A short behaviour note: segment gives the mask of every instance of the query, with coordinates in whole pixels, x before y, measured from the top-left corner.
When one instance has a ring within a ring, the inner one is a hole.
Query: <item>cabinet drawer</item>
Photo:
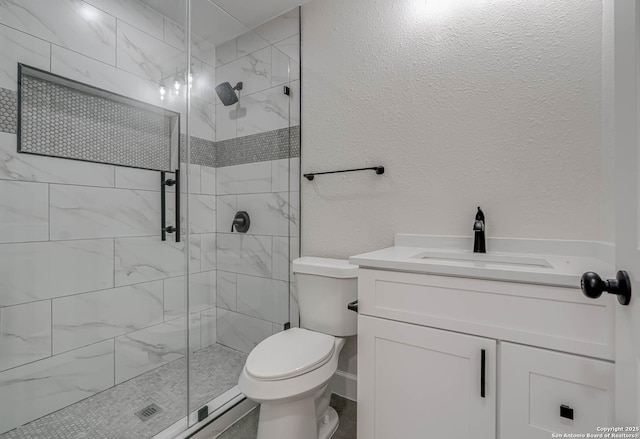
[[[579,288],[567,288],[419,274],[366,269],[360,269],[358,282],[359,298],[359,313],[367,315],[460,332],[599,358],[613,360],[614,306],[615,298],[605,297],[595,300],[585,298]]]
[[[613,414],[614,364],[609,362],[506,343],[502,343],[500,356],[501,360],[499,384],[500,402],[500,436],[504,439],[548,439],[552,433],[597,433],[596,428],[611,425],[614,419]]]

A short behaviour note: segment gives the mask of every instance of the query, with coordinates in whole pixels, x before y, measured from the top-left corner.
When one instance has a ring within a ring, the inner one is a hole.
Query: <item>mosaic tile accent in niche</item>
[[[16,133],[17,121],[17,92],[8,89],[0,88],[0,132],[4,132],[14,134]]]
[[[43,155],[157,170],[171,170],[171,118],[166,115],[90,94],[38,78],[22,75],[22,94],[21,151]]]

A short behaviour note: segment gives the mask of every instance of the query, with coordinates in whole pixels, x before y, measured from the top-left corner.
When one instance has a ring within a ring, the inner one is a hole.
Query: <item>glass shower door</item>
[[[169,180],[176,180],[176,168],[186,184],[186,150],[188,67],[185,39],[187,1],[30,0],[0,3],[0,241],[0,438],[53,437],[77,438],[152,437],[168,427],[186,428],[188,343],[187,268],[200,258],[200,241],[190,247],[186,220],[176,229],[176,188]],[[34,75],[18,84],[18,62],[33,68]],[[170,153],[170,163],[158,167],[156,158]],[[189,207],[183,187],[183,213]],[[182,142],[182,158],[174,147]],[[163,216],[167,240],[162,241]],[[44,75],[48,72],[70,81]],[[160,171],[166,171],[163,185]],[[39,155],[23,153],[29,149]]]
[[[235,12],[226,1],[224,11],[215,0],[191,0],[191,69],[192,81],[189,128],[191,144],[190,153],[190,242],[201,247],[200,265],[192,266],[190,279],[191,349],[189,373],[191,423],[198,421],[195,413],[206,406],[206,412],[215,414],[241,398],[237,382],[249,352],[261,341],[290,325],[298,326],[296,306],[290,316],[290,248],[297,253],[298,195],[295,161],[299,159],[298,122],[292,122],[292,114],[299,115],[299,73],[298,62],[299,14],[297,8],[277,17],[267,16],[248,22],[242,7]],[[207,292],[212,279],[215,283],[213,298]],[[235,17],[236,12],[243,13],[242,17]]]

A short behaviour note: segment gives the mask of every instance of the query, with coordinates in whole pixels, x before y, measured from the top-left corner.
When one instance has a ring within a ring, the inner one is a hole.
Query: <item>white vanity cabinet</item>
[[[365,438],[385,438],[422,439],[426,438],[495,439],[496,399],[496,341],[377,318],[361,316],[359,320],[358,350],[359,358],[358,436]]]
[[[534,439],[552,437],[551,433],[595,433],[598,426],[611,426],[613,418],[614,366],[613,362],[614,304],[609,296],[594,301],[584,297],[579,289],[430,275],[361,268],[359,275],[358,392],[358,436],[369,439],[415,438]]]

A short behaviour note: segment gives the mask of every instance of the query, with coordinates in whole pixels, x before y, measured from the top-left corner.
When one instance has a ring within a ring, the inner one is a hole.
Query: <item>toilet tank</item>
[[[358,266],[349,264],[348,260],[342,260],[311,257],[302,257],[293,261],[292,270],[296,277],[301,327],[318,332],[340,337],[352,336],[357,334],[357,313],[347,309],[347,305],[357,299],[357,282]]]

